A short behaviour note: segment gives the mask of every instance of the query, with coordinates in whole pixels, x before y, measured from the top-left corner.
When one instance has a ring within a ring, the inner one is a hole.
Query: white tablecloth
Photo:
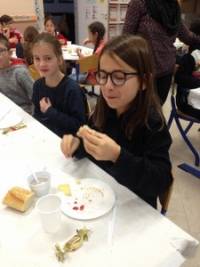
[[[116,194],[117,200],[114,210],[102,217],[91,221],[80,221],[71,219],[63,215],[62,220],[62,226],[59,232],[51,235],[43,232],[36,210],[33,208],[23,214],[10,210],[0,203],[0,262],[2,267],[54,267],[61,266],[80,267],[101,266],[116,267],[120,266],[133,267],[179,267],[185,260],[184,256],[195,252],[199,242],[192,237],[147,204],[126,188],[119,184],[111,177],[87,159],[77,161],[70,159],[65,159],[60,150],[60,139],[5,97],[0,94],[0,104],[7,104],[11,110],[23,118],[26,128],[4,135],[0,134],[0,158],[1,170],[0,177],[1,181],[0,194],[1,200],[11,186],[16,185],[27,187],[26,179],[28,172],[27,165],[31,164],[33,169],[45,167],[51,172],[53,185],[71,176],[78,178],[96,178],[104,181],[111,185]],[[64,264],[58,263],[54,254],[54,246],[56,242],[62,243],[74,234],[75,230],[84,226],[88,227],[91,231],[89,239],[78,251],[69,254]]]

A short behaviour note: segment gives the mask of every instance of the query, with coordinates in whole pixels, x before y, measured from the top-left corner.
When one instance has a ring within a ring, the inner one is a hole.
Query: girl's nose
[[[45,66],[46,64],[45,60],[40,60],[39,65],[41,66]]]
[[[112,80],[111,81],[111,76],[109,75],[107,79],[107,81],[105,85],[104,86],[105,88],[109,90],[113,90],[114,88],[114,86]]]

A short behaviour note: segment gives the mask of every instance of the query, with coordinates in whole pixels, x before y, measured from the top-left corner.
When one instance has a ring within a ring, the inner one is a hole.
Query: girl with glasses
[[[152,66],[149,48],[146,41],[140,36],[122,35],[113,39],[106,44],[100,55],[98,70],[96,74],[96,78],[101,87],[101,93],[95,110],[89,122],[91,128],[85,127],[81,127],[75,136],[69,135],[64,136],[61,145],[62,151],[66,157],[73,156],[79,158],[85,156],[89,158],[115,178],[120,183],[127,187],[153,206],[156,207],[157,197],[168,188],[172,181],[171,169],[171,165],[168,151],[171,144],[171,138],[165,123],[159,102],[154,91],[153,82]]]

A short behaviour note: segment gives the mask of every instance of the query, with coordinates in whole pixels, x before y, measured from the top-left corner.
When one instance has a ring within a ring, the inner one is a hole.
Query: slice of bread
[[[7,206],[22,212],[26,211],[31,205],[33,202],[34,193],[26,189],[19,187],[12,187],[7,193],[3,200],[3,204],[7,205]]]

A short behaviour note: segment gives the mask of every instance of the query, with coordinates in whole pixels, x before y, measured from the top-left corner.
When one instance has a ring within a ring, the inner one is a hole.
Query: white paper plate
[[[65,196],[62,192],[61,196],[62,202],[61,209],[64,214],[70,217],[81,220],[85,220],[94,219],[102,216],[107,213],[113,208],[115,201],[115,196],[114,192],[110,186],[100,180],[87,178],[88,179],[82,179],[79,184],[73,184],[71,187],[72,196]]]
[[[10,112],[11,113],[6,114],[5,117],[4,116],[2,120],[0,120],[0,129],[7,128],[11,126],[14,126],[21,122],[22,122],[22,118],[19,116],[15,114]]]

